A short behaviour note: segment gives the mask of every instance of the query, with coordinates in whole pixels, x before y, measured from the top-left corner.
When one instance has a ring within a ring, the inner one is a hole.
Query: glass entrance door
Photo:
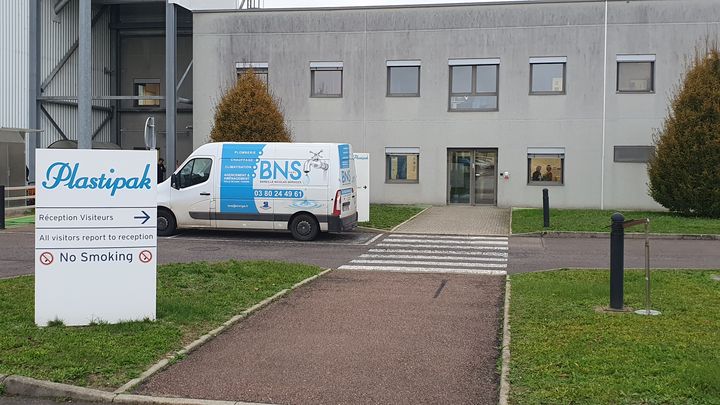
[[[448,149],[448,189],[447,200],[449,204],[486,205],[495,205],[497,201],[497,149]]]

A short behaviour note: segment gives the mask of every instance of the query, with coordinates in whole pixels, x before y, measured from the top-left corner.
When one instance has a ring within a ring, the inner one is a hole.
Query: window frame
[[[656,148],[652,145],[614,145],[613,150],[613,163],[632,163],[647,164],[650,160],[655,152]],[[619,149],[629,149],[632,148],[641,148],[645,149],[649,151],[648,160],[628,159],[618,160],[617,153]]]
[[[420,97],[421,93],[421,64],[417,62],[405,64],[399,63],[401,61],[388,61],[386,67],[386,97]],[[394,68],[417,68],[417,93],[391,93],[391,70]]]
[[[141,78],[137,79],[133,79],[133,96],[140,96],[139,91],[139,85],[158,84],[158,96],[162,96],[162,89],[160,79],[154,79]],[[147,99],[143,100],[137,99],[133,99],[133,107],[146,109],[157,108],[161,107],[161,99]],[[153,102],[153,105],[142,104],[140,102]]]
[[[499,98],[500,62],[495,63],[471,63],[463,64],[461,63],[449,65],[448,109],[448,112],[495,112],[499,111]],[[452,109],[452,96],[467,96],[490,97],[494,96],[496,99],[496,107],[491,109],[486,108],[458,109]],[[494,93],[486,92],[477,92],[477,66],[495,66],[496,81],[495,85],[496,89]],[[468,66],[472,67],[471,74],[471,93],[452,93],[453,73],[453,68],[458,67],[463,67]]]
[[[567,95],[567,82],[566,78],[567,74],[567,58],[563,57],[564,58],[531,58],[529,63],[530,67],[529,82],[529,95]],[[533,91],[533,82],[534,72],[533,67],[536,65],[562,65],[562,91]]]
[[[616,55],[616,94],[655,94],[655,83],[656,71],[655,65],[656,59],[655,55]],[[644,63],[650,63],[650,90],[621,90],[619,86],[620,84],[620,65],[623,64],[633,64]]]
[[[528,151],[526,154],[527,160],[527,186],[565,186],[565,153],[541,153]],[[532,158],[551,158],[560,159],[560,181],[532,181]]]
[[[177,184],[178,190],[183,190],[188,188],[206,183],[209,180],[212,173],[212,169],[214,162],[212,158],[210,157],[197,156],[187,162],[178,170],[177,175]],[[183,187],[182,184],[182,172],[185,167],[192,163],[193,166],[190,170],[191,177],[194,170],[194,165],[195,161],[200,159],[210,160],[210,164],[207,178],[203,181],[198,183],[188,185]]]
[[[343,98],[344,94],[344,66],[342,62],[311,62],[310,67],[310,98]],[[315,94],[315,71],[340,71],[340,94]]]
[[[385,148],[385,184],[418,184],[420,176],[420,152],[419,148]],[[389,160],[392,156],[416,156],[417,166],[417,178],[409,180],[407,179],[390,179]]]
[[[260,62],[242,63],[238,62],[235,67],[236,75],[236,79],[239,79],[240,75],[244,74],[248,70],[252,69],[256,76],[256,78],[259,74],[264,74],[265,78],[263,82],[268,90],[269,92],[269,64],[264,62]]]

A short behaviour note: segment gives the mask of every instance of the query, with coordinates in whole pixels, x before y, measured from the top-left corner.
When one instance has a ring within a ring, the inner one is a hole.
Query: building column
[[[176,167],[176,112],[176,49],[176,18],[177,12],[174,4],[169,1],[166,4],[165,51],[165,83],[166,131],[166,144],[165,159],[167,167],[171,173],[175,171]]]
[[[38,20],[40,15],[39,8],[39,0],[30,0],[28,5],[29,9],[29,19],[28,26],[29,30],[28,43],[29,48],[28,59],[28,76],[29,74],[28,87],[29,95],[28,118],[27,127],[30,129],[40,129],[39,116],[39,104],[37,99],[39,95],[39,71],[40,49],[41,49]],[[35,153],[37,146],[38,132],[25,133],[26,147],[26,166],[28,170],[28,182],[35,182]]]
[[[92,102],[92,44],[91,46],[92,17],[91,0],[79,0],[79,10],[78,31],[79,31],[78,54],[78,131],[77,135],[78,149],[92,149],[92,112],[91,108]]]

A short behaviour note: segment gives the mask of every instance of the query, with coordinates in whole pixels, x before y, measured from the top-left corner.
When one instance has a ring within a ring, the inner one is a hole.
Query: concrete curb
[[[95,389],[84,388],[71,385],[33,379],[26,377],[10,375],[4,377],[5,389],[5,394],[26,397],[55,398],[69,398],[76,401],[83,401],[105,403],[130,404],[174,405],[271,405],[266,404],[242,402],[238,401],[226,401],[184,398],[157,397],[123,394],[117,394]]]
[[[177,352],[157,362],[144,372],[138,378],[134,378],[113,392],[116,394],[123,394],[140,384],[156,373],[162,370],[169,365],[171,361],[181,356],[188,354],[223,332],[241,320],[285,295],[303,285],[310,282],[333,270],[327,269],[314,276],[310,277],[295,284],[288,289],[282,290],[270,297],[265,299],[231,318],[220,326],[214,329],[187,345]]]
[[[582,232],[560,231],[539,231],[536,232],[512,234],[509,236],[520,237],[527,237],[534,236],[550,238],[599,238],[606,239],[610,237],[609,232]],[[712,234],[701,234],[697,235],[681,234],[673,234],[649,233],[651,239],[689,240],[720,240],[720,235]],[[645,234],[640,232],[625,233],[625,239],[645,239]]]
[[[422,210],[408,219],[397,225],[387,232],[393,233],[394,232],[400,227],[404,225],[417,217],[429,209],[433,207],[431,206],[427,206],[429,207],[426,207]]]
[[[510,278],[506,277],[506,286],[504,307],[503,328],[502,355],[502,360],[500,384],[498,405],[507,405],[508,403],[510,389],[509,380],[510,345],[511,336],[510,335],[509,314],[511,287]]]

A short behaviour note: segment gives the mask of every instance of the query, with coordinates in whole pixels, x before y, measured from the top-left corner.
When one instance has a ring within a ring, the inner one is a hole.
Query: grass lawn
[[[10,217],[6,218],[6,228],[12,228],[29,225],[34,224],[35,219],[35,215],[27,215],[25,216]]]
[[[378,229],[390,230],[423,210],[425,207],[410,205],[373,204],[370,204],[370,221],[366,222],[360,222],[359,225]]]
[[[34,278],[28,277],[0,280],[0,374],[14,374],[76,385],[115,389],[135,377],[164,356],[175,351],[252,305],[323,270],[314,266],[263,261],[251,262],[230,261],[221,263],[197,263],[158,266],[157,322],[132,322],[113,325],[103,324],[85,327],[54,326],[39,328],[34,325]]]
[[[550,209],[550,228],[543,228],[543,215],[541,209],[513,209],[512,214],[512,234],[543,231],[609,232],[610,218],[615,211],[608,210]],[[619,211],[628,219],[635,219],[650,218],[650,232],[655,233],[696,234],[720,234],[720,219],[681,217],[665,212]],[[630,228],[626,228],[626,232],[644,232],[643,225]]]
[[[511,277],[512,287],[510,317],[511,333],[510,404],[720,404],[720,282],[711,280],[711,275],[720,271],[654,271],[652,275],[653,287],[653,308],[662,312],[660,316],[641,316],[633,313],[611,314],[596,312],[593,308],[609,305],[609,271],[577,270],[517,274]],[[644,295],[644,271],[627,271],[625,277],[625,305],[642,310]]]

